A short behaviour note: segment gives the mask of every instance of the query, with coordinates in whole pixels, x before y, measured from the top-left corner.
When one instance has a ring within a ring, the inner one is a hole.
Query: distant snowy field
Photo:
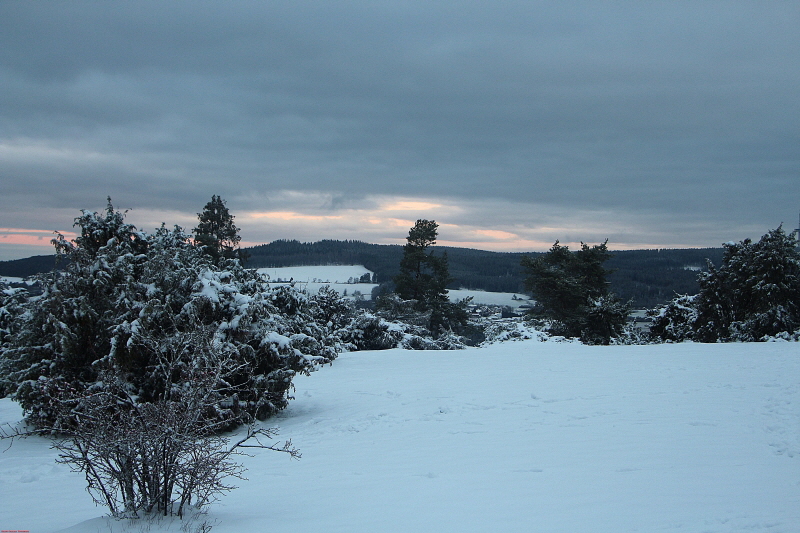
[[[333,265],[331,266],[306,266],[271,268],[260,268],[256,270],[260,273],[267,275],[271,281],[276,281],[280,280],[287,281],[291,279],[297,282],[307,283],[308,282],[316,282],[340,284],[347,284],[348,280],[352,278],[356,280],[365,274],[373,275],[374,273],[359,265],[349,266]]]
[[[352,298],[356,290],[363,296],[364,300],[371,300],[371,290],[377,285],[370,283],[348,283],[349,279],[358,280],[364,273],[372,276],[373,272],[360,265],[346,266],[336,265],[332,266],[307,266],[272,268],[259,268],[257,271],[268,276],[271,282],[276,283],[280,280],[286,282],[293,280],[296,285],[314,294],[323,286],[328,285],[340,293]],[[469,297],[473,297],[473,303],[482,304],[508,306],[516,308],[528,301],[514,298],[528,298],[522,294],[489,292],[474,290],[450,290],[449,295],[451,300],[459,300]],[[0,281],[21,283],[23,278],[0,277]]]
[[[259,273],[266,274],[273,283],[279,280],[287,281],[293,280],[300,286],[314,294],[324,285],[329,285],[342,295],[352,296],[355,291],[359,291],[363,295],[365,300],[371,300],[371,291],[377,284],[348,283],[349,279],[358,280],[363,274],[368,273],[371,277],[373,272],[360,265],[353,266],[307,266],[257,269]],[[508,306],[515,308],[528,301],[514,298],[528,298],[521,294],[489,292],[463,289],[465,290],[449,290],[450,300],[459,300],[469,297],[473,297],[473,303]]]
[[[304,453],[296,462],[281,454],[259,451],[245,461],[249,479],[211,508],[208,517],[217,533],[272,531],[303,533],[352,532],[593,532],[750,532],[793,533],[800,531],[800,345],[791,343],[587,347],[576,343],[539,342],[530,340],[451,352],[387,351],[342,354],[333,365],[296,380],[296,400],[272,423]],[[165,522],[134,526],[104,518],[85,492],[82,476],[54,463],[55,455],[43,438],[16,442],[0,456],[0,528],[44,533],[65,529],[73,533],[179,531],[180,524]],[[0,421],[15,424],[21,419],[18,406],[0,399]]]

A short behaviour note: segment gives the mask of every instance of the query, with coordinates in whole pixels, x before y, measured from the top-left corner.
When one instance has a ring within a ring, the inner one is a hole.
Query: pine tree
[[[432,220],[419,219],[409,231],[400,264],[400,272],[394,279],[396,296],[411,303],[416,313],[427,314],[426,327],[435,337],[447,331],[461,332],[467,324],[468,316],[466,308],[471,298],[454,303],[449,301],[447,285],[453,281],[449,274],[447,253],[437,256],[428,250],[435,244],[438,233],[438,224]]]
[[[213,195],[211,200],[205,206],[202,212],[198,214],[199,224],[193,231],[196,243],[218,263],[222,258],[229,259],[237,258],[243,261],[246,260],[244,253],[239,247],[240,240],[239,229],[234,223],[234,216],[229,213],[224,201],[221,197]]]
[[[403,249],[403,257],[400,264],[400,272],[394,279],[397,294],[404,300],[414,300],[419,311],[429,310],[435,302],[447,301],[447,285],[450,281],[446,254],[436,256],[427,250],[436,243],[438,225],[435,221],[421,219],[410,229],[406,244]]]
[[[536,301],[534,315],[550,320],[550,332],[569,337],[579,337],[589,344],[608,344],[612,338],[621,334],[629,312],[629,306],[619,301],[609,290],[609,282],[605,279],[609,273],[602,265],[612,256],[607,248],[607,242],[590,247],[583,242],[580,251],[571,252],[567,246],[561,246],[557,240],[547,254],[535,258],[525,257],[521,263],[528,273],[524,283]]]

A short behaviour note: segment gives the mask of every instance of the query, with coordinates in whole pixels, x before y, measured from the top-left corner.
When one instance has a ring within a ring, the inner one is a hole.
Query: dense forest
[[[696,294],[699,289],[696,278],[699,270],[705,268],[707,257],[716,265],[721,264],[723,249],[719,248],[700,249],[667,249],[616,251],[605,266],[614,271],[609,277],[612,290],[624,300],[633,300],[635,308],[651,308],[670,300],[677,294]],[[351,240],[343,241],[327,240],[306,244],[295,240],[278,240],[271,243],[244,249],[250,255],[246,266],[253,268],[306,265],[359,264],[374,272],[379,283],[389,282],[397,274],[403,253],[401,245],[380,245]],[[464,288],[490,291],[523,293],[523,274],[521,262],[523,256],[535,254],[492,252],[472,249],[435,246],[435,254],[447,253],[450,273],[454,281],[449,288]],[[25,259],[0,262],[0,276],[24,277],[40,272],[52,270],[56,265],[55,256],[37,256]]]

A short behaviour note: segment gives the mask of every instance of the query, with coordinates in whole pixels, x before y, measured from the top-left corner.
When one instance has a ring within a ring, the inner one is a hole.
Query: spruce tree
[[[412,302],[416,313],[428,313],[427,328],[435,335],[451,330],[461,332],[467,324],[468,316],[466,309],[470,299],[463,300],[455,303],[449,301],[447,286],[452,280],[449,274],[447,254],[436,256],[429,248],[435,245],[438,232],[438,224],[432,220],[419,219],[409,231],[400,266],[400,272],[394,279],[396,294],[403,300]]]

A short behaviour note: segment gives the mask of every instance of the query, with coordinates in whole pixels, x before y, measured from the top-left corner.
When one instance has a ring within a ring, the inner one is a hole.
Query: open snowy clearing
[[[285,413],[271,422],[304,453],[299,462],[280,454],[260,451],[246,461],[248,479],[211,508],[208,518],[217,533],[252,531],[331,532],[630,532],[634,531],[703,532],[763,531],[788,533],[800,531],[800,346],[794,343],[589,347],[574,343],[523,341],[452,352],[385,351],[343,354],[332,366],[296,380],[296,398]],[[179,524],[167,521],[143,526],[101,518],[104,510],[93,505],[85,491],[82,476],[54,463],[55,455],[43,438],[16,442],[0,456],[0,528],[46,532],[64,529],[74,533],[105,531],[179,531]],[[16,405],[4,399],[0,403],[0,421],[16,423],[21,415]]]

